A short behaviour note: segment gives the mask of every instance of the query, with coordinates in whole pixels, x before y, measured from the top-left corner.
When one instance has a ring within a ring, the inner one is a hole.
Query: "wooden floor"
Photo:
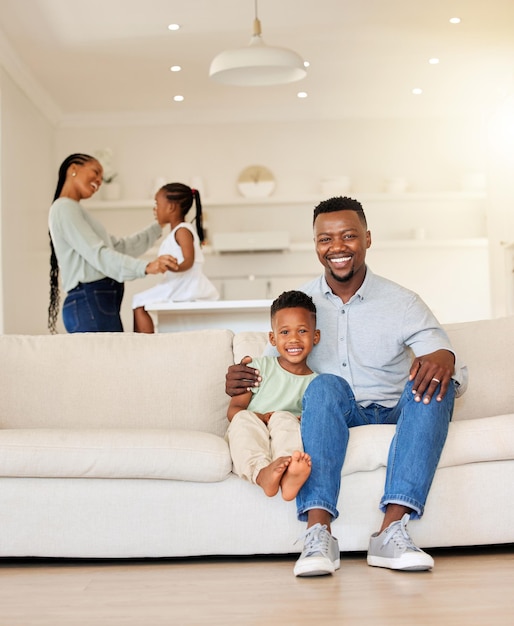
[[[489,548],[431,551],[437,563],[433,572],[404,573],[367,567],[364,554],[342,555],[341,568],[334,576],[298,579],[291,574],[295,557],[181,559],[177,560],[119,561],[0,560],[0,626],[86,626],[121,625],[125,626],[238,625],[286,626],[290,624],[315,626],[327,624],[366,626],[370,625],[511,626],[514,622],[514,546],[500,546]]]

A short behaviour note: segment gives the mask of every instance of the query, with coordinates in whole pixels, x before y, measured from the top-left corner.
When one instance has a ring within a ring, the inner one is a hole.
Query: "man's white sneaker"
[[[414,544],[407,531],[406,525],[409,520],[409,515],[408,513],[403,516],[401,520],[392,523],[381,533],[374,533],[370,539],[367,559],[368,565],[387,568],[397,570],[407,570],[411,571],[431,569],[434,565],[432,557],[423,551]]]
[[[318,523],[308,529],[300,539],[305,538],[304,548],[294,567],[294,575],[300,577],[317,576],[331,574],[340,568],[340,553],[337,539],[328,532],[327,526]]]

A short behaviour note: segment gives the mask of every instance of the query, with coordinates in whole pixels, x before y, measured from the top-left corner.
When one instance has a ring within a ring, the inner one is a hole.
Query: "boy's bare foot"
[[[297,495],[300,489],[310,475],[312,462],[310,457],[306,452],[294,451],[291,456],[291,460],[282,478],[281,483],[282,496],[285,501],[293,500]]]
[[[291,461],[291,457],[279,457],[267,466],[260,470],[255,482],[262,488],[267,496],[271,497],[277,494],[278,492],[281,481]]]

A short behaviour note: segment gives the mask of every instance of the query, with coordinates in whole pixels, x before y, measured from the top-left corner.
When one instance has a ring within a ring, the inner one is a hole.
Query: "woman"
[[[170,255],[163,255],[148,263],[136,258],[148,250],[161,235],[164,223],[154,223],[142,231],[131,236],[119,239],[108,234],[104,227],[80,205],[80,201],[91,197],[99,188],[102,182],[103,168],[98,160],[86,154],[72,154],[66,158],[60,166],[56,191],[49,215],[49,228],[51,251],[50,290],[50,303],[48,313],[48,326],[51,333],[55,333],[59,307],[59,269],[64,290],[68,293],[63,305],[63,321],[67,332],[123,332],[120,311],[124,288],[123,281],[141,278],[148,274],[163,273],[177,268],[177,260]]]

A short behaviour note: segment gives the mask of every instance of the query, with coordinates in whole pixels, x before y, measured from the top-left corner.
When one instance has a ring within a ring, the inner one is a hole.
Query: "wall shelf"
[[[423,248],[427,249],[440,248],[446,248],[450,249],[461,248],[485,248],[489,245],[487,238],[465,238],[443,239],[425,239],[419,240],[414,239],[399,239],[384,241],[373,241],[372,246],[374,250],[382,249],[386,250],[393,249],[411,249]],[[235,255],[248,256],[249,254],[256,255],[263,255],[267,253],[282,254],[297,252],[305,252],[314,253],[315,249],[313,241],[306,242],[292,242],[288,248],[281,251],[274,250],[270,251],[249,252],[245,251],[218,252],[208,245],[203,247],[204,254],[209,256],[213,255],[228,258],[229,255]]]
[[[484,200],[486,196],[485,192],[439,191],[441,192],[407,192],[398,194],[390,193],[350,193],[351,197],[355,196],[365,207],[367,202],[400,202]],[[288,196],[272,196],[261,198],[230,197],[224,198],[202,198],[202,205],[206,208],[224,208],[231,207],[287,205],[296,204],[308,204],[313,206],[323,200],[322,195]],[[93,199],[84,202],[84,206],[91,210],[132,210],[151,209],[154,205],[154,199],[136,199],[102,200]]]

